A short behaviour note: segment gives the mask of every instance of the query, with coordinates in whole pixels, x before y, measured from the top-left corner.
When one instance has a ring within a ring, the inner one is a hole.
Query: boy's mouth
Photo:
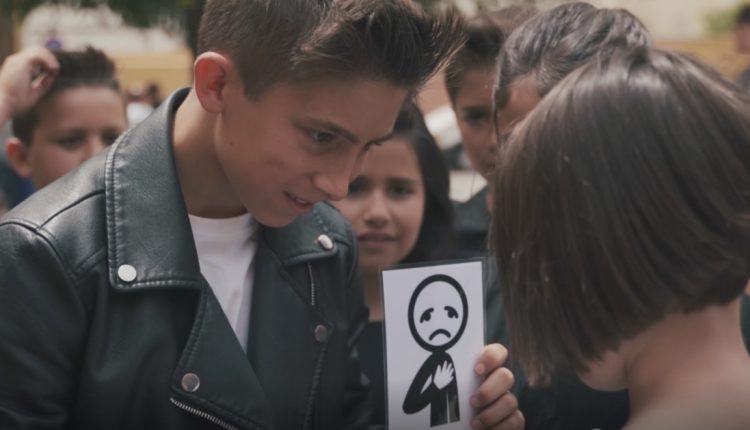
[[[292,204],[293,207],[298,211],[303,213],[308,212],[312,209],[314,203],[301,198],[289,193],[285,192],[285,195]]]

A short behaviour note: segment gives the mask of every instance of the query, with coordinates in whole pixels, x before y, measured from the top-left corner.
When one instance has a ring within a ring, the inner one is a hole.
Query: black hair
[[[417,241],[414,247],[401,263],[408,263],[439,260],[451,257],[454,253],[454,247],[453,210],[449,195],[450,182],[448,169],[442,152],[427,128],[422,114],[417,106],[411,102],[407,102],[397,118],[394,128],[393,138],[403,137],[414,149],[417,157],[425,192],[424,215]]]
[[[467,37],[465,43],[454,56],[446,68],[445,75],[445,86],[451,100],[455,99],[462,84],[465,73],[470,70],[488,68],[495,68],[498,55],[504,43],[515,28],[535,14],[537,9],[528,7],[510,6],[491,13],[478,15],[467,22],[466,31]]]
[[[495,97],[496,108],[502,107],[507,101],[511,85],[519,79],[526,77],[532,78],[537,92],[542,98],[559,82],[571,72],[584,64],[600,51],[626,47],[647,46],[651,44],[651,38],[647,30],[637,18],[627,11],[618,9],[598,9],[587,3],[577,2],[562,5],[539,14],[525,22],[514,32],[506,43],[499,61],[499,74]]]

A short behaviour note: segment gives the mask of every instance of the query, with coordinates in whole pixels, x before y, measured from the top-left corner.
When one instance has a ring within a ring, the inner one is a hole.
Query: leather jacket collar
[[[175,112],[190,91],[186,88],[174,93],[142,124],[122,135],[107,154],[105,175],[106,201],[106,218],[109,258],[109,279],[116,289],[133,290],[151,287],[183,287],[200,288],[202,280],[191,230],[177,174],[172,145],[172,131]],[[288,226],[281,228],[261,227],[260,233],[284,266],[327,257],[337,252],[337,248],[325,249],[319,242],[320,235],[334,235],[314,210],[311,214],[300,217]],[[124,264],[135,268],[136,278],[129,281],[118,275]],[[149,222],[141,222],[147,216]]]

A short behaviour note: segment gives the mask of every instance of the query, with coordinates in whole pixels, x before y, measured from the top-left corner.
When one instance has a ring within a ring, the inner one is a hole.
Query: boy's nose
[[[313,182],[316,187],[325,194],[325,198],[332,201],[336,201],[341,200],[347,196],[350,179],[350,175],[342,172],[345,169],[341,169],[342,171],[336,172],[332,172],[328,174],[320,174],[315,176]]]
[[[345,164],[332,163],[324,172],[321,172],[313,177],[313,182],[316,187],[325,193],[327,200],[336,201],[344,199],[348,193],[349,185],[360,171],[365,158],[361,153],[356,159],[349,163],[349,165]]]

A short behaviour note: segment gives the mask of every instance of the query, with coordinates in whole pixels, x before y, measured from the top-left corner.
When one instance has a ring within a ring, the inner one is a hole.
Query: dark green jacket
[[[258,240],[248,350],[245,354],[209,286],[201,275],[190,228],[177,177],[170,140],[171,118],[188,91],[177,92],[147,121],[127,132],[110,150],[85,163],[82,168],[43,189],[0,221],[0,428],[39,429],[344,429],[366,427],[369,411],[357,360],[350,346],[367,320],[356,269],[357,255],[351,230],[334,209],[323,204],[283,229],[261,228]]]

